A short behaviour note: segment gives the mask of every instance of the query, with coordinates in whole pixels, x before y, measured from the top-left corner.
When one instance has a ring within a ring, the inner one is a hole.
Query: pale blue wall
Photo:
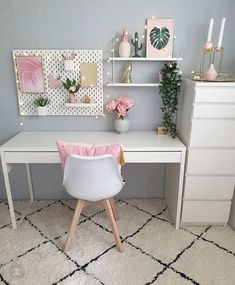
[[[0,0],[0,144],[21,130],[113,130],[113,118],[109,116],[97,119],[93,117],[70,117],[62,116],[41,118],[31,117],[23,119],[25,125],[20,128],[21,119],[18,112],[15,82],[11,53],[11,49],[58,49],[62,48],[91,49],[102,49],[106,58],[109,54],[112,34],[120,33],[125,27],[132,34],[136,31],[142,34],[146,18],[153,15],[162,18],[175,18],[175,33],[180,54],[183,58],[182,70],[186,73],[199,67],[200,51],[201,46],[206,37],[209,18],[215,17],[214,37],[217,39],[221,19],[224,15],[227,19],[224,37],[225,57],[223,71],[235,71],[235,39],[234,35],[235,19],[234,15],[235,7],[235,0],[207,0],[203,1],[187,0],[150,0],[146,1],[126,0],[26,0]],[[160,103],[157,89],[153,88],[113,89],[104,88],[104,100],[107,101],[106,95],[110,94],[110,98],[122,95],[131,96],[135,101],[135,108],[129,113],[133,130],[153,130],[161,120]],[[162,196],[164,183],[164,166],[160,165],[154,167],[145,165],[128,165],[124,171],[124,175],[127,176],[129,183],[122,195],[128,196]],[[34,165],[32,174],[37,198],[63,197],[63,190],[61,183],[61,172],[59,166]],[[26,188],[25,173],[23,167],[18,167],[11,175],[13,196],[17,198],[24,198],[26,194]],[[154,78],[161,66],[144,63],[134,67],[133,75],[138,79],[145,75]],[[0,174],[0,197],[5,196],[2,177]],[[108,79],[106,75],[110,68],[105,63],[104,70],[105,83]]]

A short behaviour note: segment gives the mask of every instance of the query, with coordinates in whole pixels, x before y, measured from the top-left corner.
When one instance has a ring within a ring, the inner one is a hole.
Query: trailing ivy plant
[[[161,96],[163,107],[161,107],[161,109],[163,113],[163,122],[162,122],[165,129],[165,133],[170,135],[173,138],[177,137],[176,136],[176,125],[174,121],[175,116],[174,116],[178,109],[178,97],[180,93],[181,87],[181,83],[182,81],[177,64],[178,63],[174,63],[170,65],[165,64],[162,70],[161,71],[161,79],[159,87],[159,93]]]

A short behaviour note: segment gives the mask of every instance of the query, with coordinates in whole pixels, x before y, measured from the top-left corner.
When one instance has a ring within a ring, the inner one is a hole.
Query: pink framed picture
[[[147,40],[146,57],[163,58],[168,57],[172,57],[173,45],[173,19],[156,19],[151,18],[147,19]]]
[[[39,56],[17,56],[16,59],[17,68],[18,72],[19,85],[19,89],[21,93],[41,93],[45,92],[44,86],[43,75],[42,62],[42,58]]]

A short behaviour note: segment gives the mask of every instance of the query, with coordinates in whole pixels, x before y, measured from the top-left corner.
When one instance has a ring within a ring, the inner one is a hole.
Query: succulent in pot
[[[46,116],[48,112],[47,111],[47,106],[49,105],[50,101],[48,98],[44,97],[42,97],[42,96],[34,100],[33,104],[37,107],[37,111],[39,116]]]

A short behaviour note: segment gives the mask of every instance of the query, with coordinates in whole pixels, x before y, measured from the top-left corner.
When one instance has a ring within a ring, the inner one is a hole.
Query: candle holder
[[[205,61],[208,56],[209,58],[209,67],[212,61],[213,49],[213,44],[210,42],[206,42],[204,46],[203,45],[202,54],[202,58],[200,66],[200,75],[199,75],[201,79],[204,77],[204,73]]]
[[[219,65],[218,73],[222,72],[221,71],[221,68],[224,56],[224,48],[222,47],[216,47],[215,46],[213,55],[213,59],[215,62],[215,57],[216,53],[220,56],[219,60],[219,64],[218,67]]]
[[[221,66],[223,58],[224,50],[222,47],[214,47],[212,50],[213,56],[212,54],[212,59],[210,63],[210,65],[204,76],[205,79],[208,80],[215,80],[220,72],[221,70]],[[219,61],[218,73],[216,70],[215,67],[215,58],[217,53],[219,53],[220,56]]]
[[[203,47],[202,52],[202,56],[199,73],[194,73],[193,71],[192,78],[194,80],[199,80],[212,81],[216,79],[218,75],[221,71],[221,68],[224,56],[224,48],[222,47],[213,47],[213,45],[211,42],[207,42]],[[219,56],[218,63],[218,73],[215,67],[215,64],[217,56]],[[208,68],[205,72],[205,62],[208,62]],[[209,58],[208,59],[208,60],[205,59]]]

